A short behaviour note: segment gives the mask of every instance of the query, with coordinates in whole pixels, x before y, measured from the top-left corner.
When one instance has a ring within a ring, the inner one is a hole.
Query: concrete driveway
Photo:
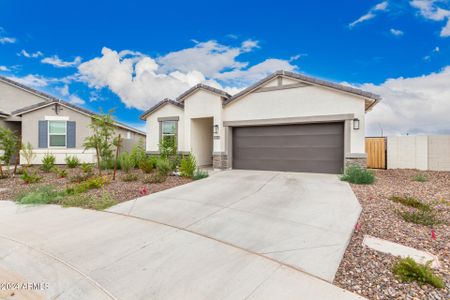
[[[13,202],[0,201],[0,282],[42,282],[47,284],[42,291],[16,290],[12,297],[9,291],[0,291],[0,299],[23,299],[40,297],[44,299],[283,299],[358,299],[359,297],[330,284],[338,266],[360,211],[360,207],[349,186],[331,175],[246,171],[226,171],[196,182],[120,204],[105,212],[50,206],[16,206]]]

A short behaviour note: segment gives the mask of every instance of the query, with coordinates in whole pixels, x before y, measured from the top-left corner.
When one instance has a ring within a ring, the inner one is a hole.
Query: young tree
[[[2,155],[0,155],[0,175],[3,176],[3,171],[1,168],[1,164],[6,164],[8,167],[8,172],[9,170],[9,165],[12,157],[16,152],[18,148],[19,142],[19,140],[15,133],[9,129],[8,128],[0,127],[0,150],[2,151]]]
[[[101,174],[101,162],[111,160],[113,156],[113,147],[117,137],[114,136],[115,128],[114,123],[114,119],[110,111],[109,113],[100,115],[93,116],[91,120],[90,128],[92,133],[91,136],[86,137],[83,145],[85,148],[85,150],[90,149],[95,149],[96,152],[97,164],[99,171],[100,176]]]

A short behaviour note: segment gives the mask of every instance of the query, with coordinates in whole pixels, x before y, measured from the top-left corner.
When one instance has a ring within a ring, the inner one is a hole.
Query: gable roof
[[[11,115],[19,116],[48,106],[58,104],[66,107],[91,117],[99,115],[89,110],[83,108],[64,101],[59,99],[55,100],[42,102],[32,105],[28,106],[12,112]],[[129,126],[123,123],[115,121],[114,125],[120,128],[134,132],[143,135],[147,135],[144,132]]]
[[[0,117],[6,117],[10,116],[10,114],[2,111],[0,111]]]
[[[52,101],[57,100],[59,99],[55,97],[43,92],[37,90],[25,85],[0,75],[0,81],[2,81],[17,88],[18,88],[42,98],[46,101]]]
[[[158,109],[168,104],[171,104],[176,106],[182,109],[184,109],[184,104],[180,102],[167,98],[164,99],[143,113],[140,117],[141,120],[145,120],[145,119],[148,115],[152,113]]]
[[[315,78],[292,72],[286,71],[277,71],[256,83],[248,87],[240,92],[236,94],[224,101],[224,106],[250,93],[266,83],[271,80],[279,76],[296,79],[314,85],[318,85],[359,96],[369,100],[372,103],[365,109],[368,110],[381,100],[380,96],[372,93],[340,84],[335,83]]]
[[[199,89],[202,89],[211,92],[227,99],[231,97],[231,95],[222,90],[215,88],[205,84],[199,83],[186,91],[177,97],[176,100],[177,101],[181,102],[187,97]]]

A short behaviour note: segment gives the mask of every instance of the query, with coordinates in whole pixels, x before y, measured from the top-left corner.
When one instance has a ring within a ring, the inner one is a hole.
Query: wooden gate
[[[379,137],[375,138],[369,137],[365,139],[365,145],[367,156],[367,167],[374,169],[386,169],[386,141],[384,137]]]

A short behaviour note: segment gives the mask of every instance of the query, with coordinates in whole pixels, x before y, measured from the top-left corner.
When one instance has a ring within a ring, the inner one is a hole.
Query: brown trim
[[[347,120],[351,120],[354,118],[354,114],[337,114],[335,115],[320,115],[316,116],[294,117],[284,118],[262,119],[247,120],[229,121],[224,121],[223,124],[225,126],[237,127],[238,126],[253,126],[276,125],[296,124],[307,123],[333,122],[341,122]]]
[[[202,89],[206,91],[211,92],[227,99],[231,97],[231,95],[219,89],[203,84],[202,85],[201,83],[196,85],[184,92],[175,99],[180,102],[181,102],[190,95],[195,92],[199,89]]]
[[[167,117],[160,117],[156,120],[158,120],[158,122],[167,121],[179,121],[180,117],[179,119],[179,116],[171,116]]]
[[[184,109],[184,105],[181,103],[168,98],[166,98],[164,99],[143,113],[140,117],[140,119],[145,121],[147,116],[156,111],[160,108],[168,104],[171,104],[180,108],[180,109]]]

